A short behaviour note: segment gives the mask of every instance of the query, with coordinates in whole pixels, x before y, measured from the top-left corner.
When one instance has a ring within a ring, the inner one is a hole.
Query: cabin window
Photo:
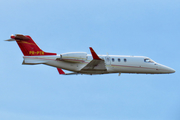
[[[112,62],[114,62],[114,58],[112,58]]]
[[[124,62],[127,62],[127,59],[124,59]]]
[[[120,62],[120,58],[118,58],[118,62]]]

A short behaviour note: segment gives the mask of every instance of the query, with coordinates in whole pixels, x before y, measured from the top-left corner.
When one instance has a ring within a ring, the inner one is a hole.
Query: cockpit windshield
[[[145,61],[143,62],[150,63],[154,63],[154,61],[148,58],[147,58],[143,60]]]

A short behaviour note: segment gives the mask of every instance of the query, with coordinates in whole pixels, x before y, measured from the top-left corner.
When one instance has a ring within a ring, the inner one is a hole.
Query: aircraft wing
[[[91,55],[92,53],[93,60],[92,60],[84,67],[78,72],[69,73],[65,73],[61,68],[57,68],[58,71],[60,75],[74,75],[83,74],[80,72],[91,72],[89,71],[93,72],[91,71],[95,72],[98,71],[99,72],[104,71],[102,72],[107,71],[105,64],[105,61],[103,59],[99,58],[99,57],[91,47],[90,46]]]
[[[99,58],[99,57],[91,47],[90,46],[91,55],[92,53],[93,60],[90,61],[85,67],[80,70],[82,71],[107,71],[105,64],[105,61],[103,59]]]

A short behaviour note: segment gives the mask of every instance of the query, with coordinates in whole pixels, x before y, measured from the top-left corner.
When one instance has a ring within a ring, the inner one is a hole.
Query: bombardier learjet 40
[[[127,73],[148,74],[164,74],[173,73],[176,71],[175,70],[166,66],[159,64],[147,57],[141,56],[133,56],[111,55],[97,55],[95,51],[90,47],[91,54],[87,54],[86,52],[72,52],[60,54],[45,52],[39,48],[30,36],[26,35],[17,34],[15,35],[11,35],[11,39],[5,40],[8,41],[16,41],[24,55],[23,58],[24,59],[22,64],[25,65],[30,65],[43,64],[48,65],[54,67],[56,67],[59,73],[60,74],[64,75],[79,74],[90,74],[88,75],[100,74],[119,73],[119,75],[122,73]],[[66,73],[61,69],[72,71],[72,73]]]

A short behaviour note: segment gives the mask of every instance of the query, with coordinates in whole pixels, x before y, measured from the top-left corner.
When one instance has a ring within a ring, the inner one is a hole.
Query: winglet
[[[58,68],[57,69],[60,75],[61,74],[65,74],[65,73],[62,69]]]
[[[101,60],[97,54],[95,52],[92,47],[89,47],[92,55],[93,59],[100,60]]]

